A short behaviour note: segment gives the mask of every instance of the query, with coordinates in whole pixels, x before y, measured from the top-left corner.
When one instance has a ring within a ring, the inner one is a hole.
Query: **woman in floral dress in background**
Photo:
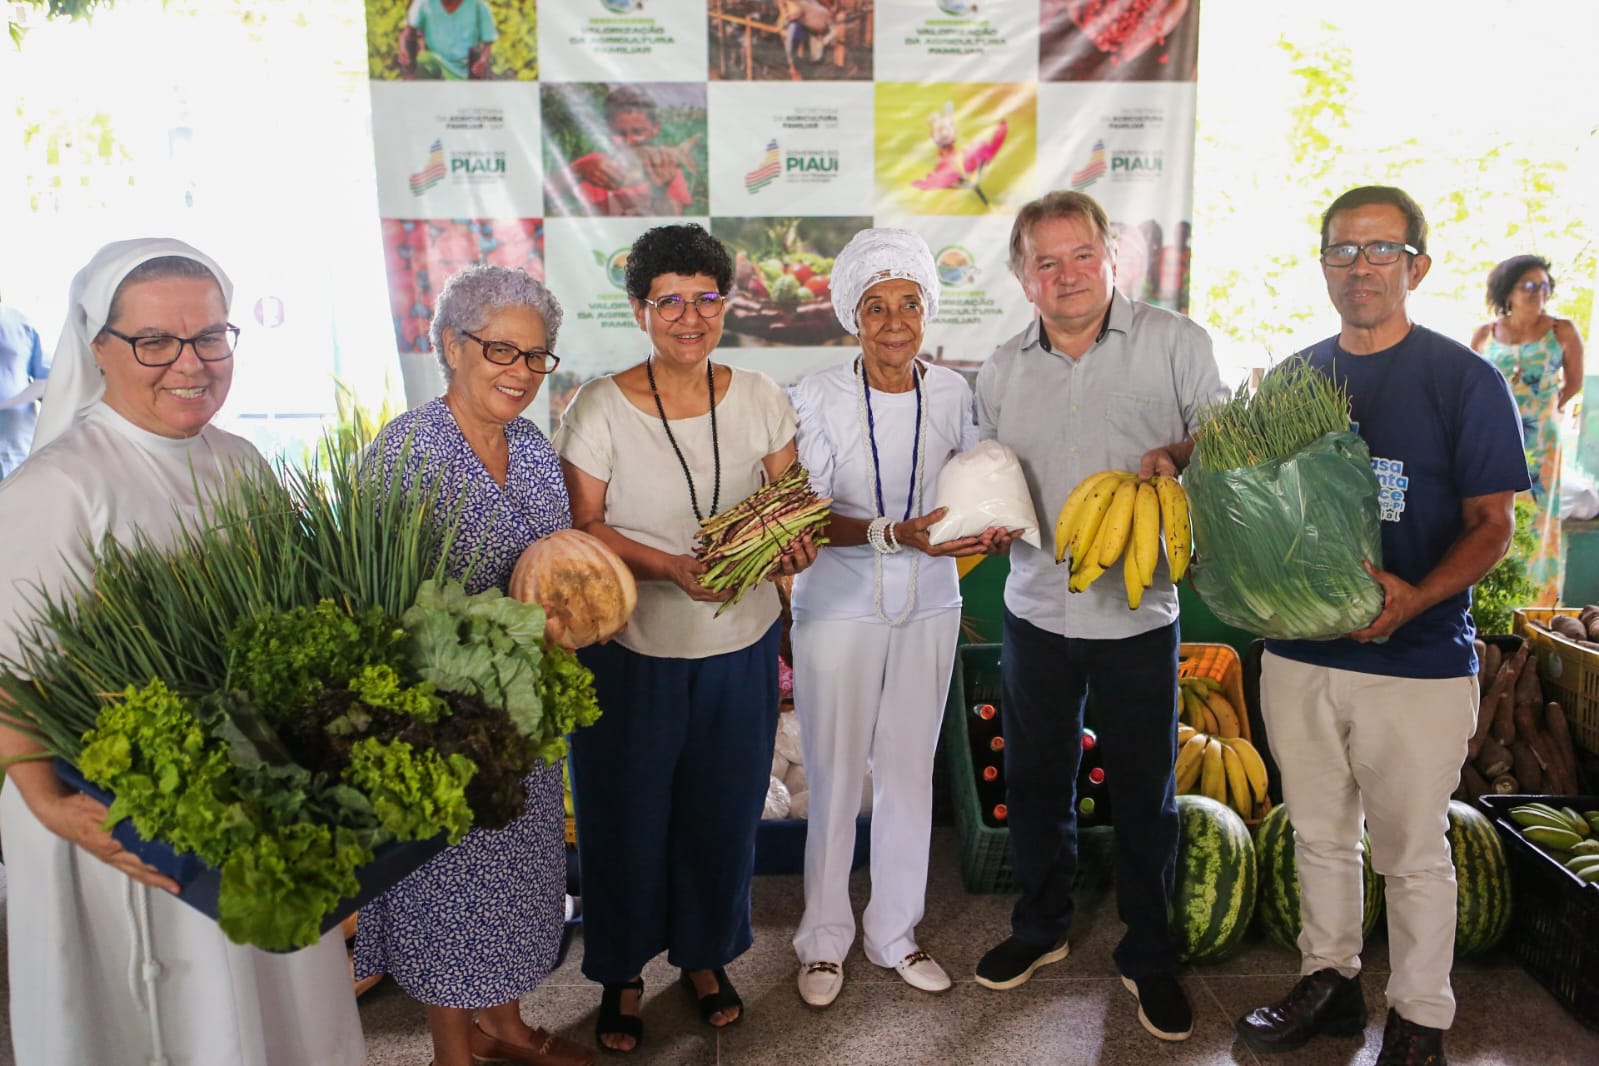
[[[1555,606],[1561,602],[1564,568],[1560,507],[1561,444],[1560,425],[1567,403],[1583,389],[1583,342],[1573,322],[1546,314],[1546,306],[1555,286],[1548,260],[1534,255],[1517,255],[1496,265],[1487,278],[1487,301],[1498,317],[1476,329],[1471,346],[1496,366],[1509,381],[1521,415],[1532,484],[1531,497],[1538,510],[1533,528],[1539,544],[1527,564],[1528,576],[1538,589],[1533,606]]]

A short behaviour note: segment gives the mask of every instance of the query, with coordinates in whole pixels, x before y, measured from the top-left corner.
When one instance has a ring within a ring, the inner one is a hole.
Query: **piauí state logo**
[[[412,173],[409,178],[410,189],[414,196],[420,196],[443,181],[447,173],[442,139],[436,137],[430,146],[424,166],[421,170]]]
[[[780,148],[777,140],[773,137],[768,142],[760,164],[754,169],[746,173],[745,182],[747,191],[753,194],[775,181],[780,175],[782,166]]]
[[[1088,163],[1071,174],[1070,183],[1073,189],[1080,190],[1091,186],[1107,173],[1106,151],[1103,139],[1096,139],[1091,150]]]

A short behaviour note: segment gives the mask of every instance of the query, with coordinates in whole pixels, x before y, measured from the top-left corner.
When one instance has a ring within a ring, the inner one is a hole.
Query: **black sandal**
[[[596,1041],[600,1049],[605,1052],[624,1054],[635,1051],[642,1045],[643,1023],[641,1016],[624,1013],[621,1009],[621,996],[626,991],[636,991],[639,995],[639,1008],[642,1009],[643,980],[639,977],[624,983],[613,985],[604,985],[596,1025]],[[608,1046],[603,1039],[608,1035],[630,1036],[635,1042],[630,1050]]]
[[[696,1001],[702,1020],[714,1028],[725,1028],[743,1019],[743,1002],[728,978],[725,969],[719,967],[710,971],[719,983],[717,990],[703,996],[699,996],[689,971],[683,970],[679,982]],[[730,1021],[718,1026],[711,1022],[712,1015],[737,1008],[740,1012]]]

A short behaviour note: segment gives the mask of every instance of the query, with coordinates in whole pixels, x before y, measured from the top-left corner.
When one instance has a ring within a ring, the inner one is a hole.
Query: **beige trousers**
[[[1374,869],[1384,877],[1391,967],[1386,1004],[1413,1023],[1446,1030],[1456,1011],[1450,981],[1456,920],[1456,881],[1447,839],[1447,810],[1474,726],[1478,697],[1476,677],[1441,679],[1397,678],[1302,664],[1267,652],[1262,663],[1261,704],[1271,752],[1281,771],[1284,797],[1294,828],[1303,928],[1299,941],[1304,975],[1332,966],[1348,977],[1359,972],[1362,941],[1362,822],[1370,837]]]

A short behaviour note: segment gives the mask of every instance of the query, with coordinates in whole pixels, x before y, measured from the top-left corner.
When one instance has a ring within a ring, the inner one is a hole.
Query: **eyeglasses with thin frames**
[[[218,362],[230,358],[234,353],[240,331],[239,327],[229,324],[219,329],[208,330],[189,338],[185,338],[167,334],[127,335],[107,326],[102,328],[102,332],[122,340],[130,345],[135,359],[141,365],[154,368],[168,366],[176,362],[181,356],[185,346],[192,346],[197,357],[203,362]]]
[[[1418,249],[1407,243],[1387,240],[1380,240],[1361,244],[1346,242],[1329,245],[1322,250],[1320,259],[1326,266],[1339,268],[1352,266],[1358,256],[1364,253],[1367,263],[1372,266],[1389,265],[1398,261],[1402,254],[1421,255]]]
[[[719,317],[725,308],[726,297],[719,293],[707,292],[695,296],[691,302],[676,294],[664,296],[657,300],[643,299],[642,302],[651,306],[664,321],[675,322],[682,318],[691,303],[701,319],[708,320]]]
[[[1525,292],[1536,294],[1541,293],[1546,294],[1552,291],[1552,284],[1546,281],[1525,281],[1519,283],[1516,287]]]
[[[511,366],[520,358],[524,360],[529,370],[536,374],[547,374],[553,372],[560,362],[559,357],[549,350],[538,348],[523,350],[508,342],[485,340],[463,330],[460,334],[481,345],[483,357],[494,365]]]

